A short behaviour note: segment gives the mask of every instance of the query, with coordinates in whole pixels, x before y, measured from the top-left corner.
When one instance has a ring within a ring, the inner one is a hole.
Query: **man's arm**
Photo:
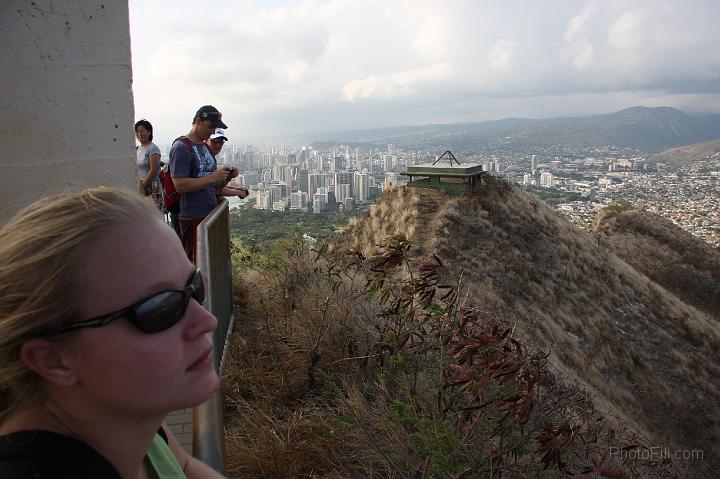
[[[240,187],[242,188],[226,186],[217,190],[216,194],[219,196],[236,196],[242,199],[249,195],[249,189]]]
[[[176,191],[180,193],[191,192],[198,191],[208,186],[214,185],[216,187],[222,184],[226,180],[228,171],[224,169],[220,169],[207,176],[197,178],[187,177],[180,177],[172,176]]]

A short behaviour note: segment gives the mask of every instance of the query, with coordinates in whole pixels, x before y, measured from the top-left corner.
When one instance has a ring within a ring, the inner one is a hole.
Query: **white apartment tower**
[[[335,185],[335,192],[336,202],[340,203],[344,203],[345,199],[351,196],[350,185],[348,184],[341,183]]]
[[[394,171],[395,166],[394,157],[392,154],[386,154],[384,155],[383,156],[383,169],[385,172],[389,172]]]
[[[540,177],[540,186],[549,188],[553,186],[553,175],[552,173],[547,171],[542,171]]]
[[[358,202],[367,202],[369,198],[369,177],[368,172],[365,171],[361,172],[354,172],[354,186],[353,191],[355,198]]]

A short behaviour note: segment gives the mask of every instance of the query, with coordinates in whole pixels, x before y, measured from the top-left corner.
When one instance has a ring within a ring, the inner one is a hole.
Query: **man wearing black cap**
[[[222,114],[213,106],[207,105],[200,108],[194,116],[191,130],[186,136],[186,142],[181,136],[171,146],[169,168],[176,190],[181,194],[179,216],[181,239],[186,252],[191,261],[196,262],[196,226],[217,206],[216,190],[224,187],[231,178],[237,175],[237,171],[226,168],[218,169],[214,155],[210,152],[205,142],[217,128],[228,128],[222,120]]]

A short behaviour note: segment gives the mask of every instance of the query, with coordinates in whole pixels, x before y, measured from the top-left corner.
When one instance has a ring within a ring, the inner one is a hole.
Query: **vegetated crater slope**
[[[359,248],[368,253],[391,233],[404,233],[414,245],[415,255],[437,254],[461,281],[461,288],[468,293],[468,300],[484,310],[516,323],[516,329],[540,349],[548,351],[559,372],[590,391],[599,409],[646,434],[654,445],[703,450],[706,467],[720,468],[720,329],[718,320],[697,308],[713,312],[714,304],[705,294],[686,290],[704,280],[710,291],[718,291],[718,277],[713,273],[694,269],[698,262],[717,263],[719,252],[699,246],[700,240],[680,234],[677,229],[654,225],[650,230],[666,233],[665,243],[682,246],[693,257],[673,256],[672,263],[662,264],[664,256],[646,254],[631,261],[638,250],[656,245],[640,235],[638,228],[626,228],[616,232],[606,225],[597,234],[576,228],[533,195],[494,179],[480,191],[464,197],[451,197],[441,191],[402,187],[387,190],[360,220],[333,242],[331,248]],[[667,279],[673,268],[686,273],[689,279],[674,283]],[[608,225],[609,217],[599,223]]]
[[[608,242],[615,253],[634,268],[677,296],[682,300],[720,321],[720,250],[703,241],[699,240],[670,221],[657,215],[637,209],[627,203],[616,203],[602,211],[593,222],[593,228],[599,238]]]
[[[677,166],[701,158],[710,156],[720,152],[720,139],[707,142],[690,144],[666,150],[648,157],[648,161],[652,163],[662,162],[667,163],[672,166]]]

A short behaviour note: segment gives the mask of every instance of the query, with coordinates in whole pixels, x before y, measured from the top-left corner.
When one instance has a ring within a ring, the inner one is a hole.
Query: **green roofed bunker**
[[[471,163],[460,164],[450,151],[447,151],[432,163],[408,166],[407,171],[400,174],[409,177],[408,186],[423,188],[442,189],[452,194],[462,195],[469,189],[481,187],[482,177],[486,174],[481,164]],[[438,163],[445,159],[449,162],[440,164]]]

